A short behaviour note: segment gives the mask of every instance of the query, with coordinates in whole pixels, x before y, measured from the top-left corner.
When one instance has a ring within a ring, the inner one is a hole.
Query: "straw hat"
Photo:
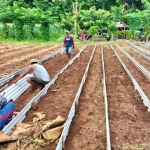
[[[30,63],[37,63],[38,61],[38,60],[33,58],[33,59],[30,60]]]

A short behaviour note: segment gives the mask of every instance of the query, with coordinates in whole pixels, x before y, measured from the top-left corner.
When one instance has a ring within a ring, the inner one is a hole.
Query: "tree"
[[[135,39],[136,39],[137,36],[136,31],[137,30],[143,26],[143,18],[145,21],[144,17],[145,18],[144,14],[140,11],[136,12],[138,13],[129,13],[124,16],[124,19],[125,21],[130,27],[132,37],[130,38]]]
[[[112,21],[108,24],[108,29],[110,30],[112,37],[113,41],[114,39],[114,35],[117,30],[116,28],[116,24]]]
[[[124,9],[122,4],[121,6],[117,7],[116,6],[112,6],[110,11],[113,15],[113,21],[117,22],[118,21],[123,19],[123,13]]]
[[[144,33],[146,37],[146,40],[147,42],[150,35],[150,2],[146,1],[148,0],[143,0],[145,10],[143,10],[143,16],[142,14],[143,18],[141,25],[141,26],[144,30]]]
[[[95,36],[98,34],[98,30],[97,26],[91,26],[88,31],[92,36],[92,41],[93,41]]]
[[[77,17],[77,21],[79,24],[80,28],[87,30],[90,30],[88,29],[92,26],[97,26],[98,29],[100,29],[104,28],[108,26],[108,22],[109,22],[111,18],[111,14],[107,11],[99,9],[99,11],[98,9],[97,11],[95,7],[91,7],[88,11],[85,10],[81,10],[78,15]]]

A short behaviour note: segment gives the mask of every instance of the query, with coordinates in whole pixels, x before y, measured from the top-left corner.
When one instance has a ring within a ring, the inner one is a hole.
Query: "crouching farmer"
[[[30,64],[27,68],[26,71],[19,76],[14,82],[15,83],[29,73],[33,73],[33,77],[31,77],[27,78],[27,82],[36,87],[36,89],[37,87],[36,92],[39,92],[48,82],[49,84],[50,78],[50,77],[47,71],[42,65],[38,64],[38,61],[36,59],[32,59],[30,60]]]
[[[14,112],[15,106],[14,102],[12,101],[7,102],[7,99],[2,95],[0,95],[0,130],[2,130],[4,126],[8,124],[11,120],[14,114],[16,114],[16,112]]]

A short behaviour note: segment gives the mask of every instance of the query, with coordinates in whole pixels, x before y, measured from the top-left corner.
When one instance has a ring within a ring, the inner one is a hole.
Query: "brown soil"
[[[100,50],[100,46],[98,46],[95,52],[95,54],[91,63],[90,68],[86,82],[81,96],[79,102],[78,110],[73,121],[65,144],[65,148],[68,150],[97,150],[97,149],[101,150],[106,149],[106,145],[105,124],[105,107],[103,95],[102,76],[101,55]]]
[[[43,66],[45,67],[49,74],[51,79],[53,79],[57,73],[59,73],[63,67],[67,64],[67,58],[65,52],[63,55],[61,54],[56,55],[54,58],[49,59],[49,60],[42,63]],[[32,87],[30,87],[27,89],[28,90],[24,92],[15,102],[16,106],[16,110],[18,111],[22,110],[25,105],[38,93],[34,91],[36,90],[32,90]],[[77,49],[73,51],[72,57],[73,57],[79,52]],[[20,101],[22,102],[20,105]]]
[[[31,46],[29,45],[25,47],[22,47],[21,44],[19,48],[17,45],[17,48],[12,49],[9,51],[8,52],[6,47],[6,50],[2,50],[5,52],[0,56],[0,76],[1,78],[10,73],[12,73],[25,67],[28,65],[31,58],[35,58],[39,60],[61,49],[63,47],[56,45],[52,44],[54,45],[40,45],[42,46],[37,45]],[[1,49],[0,51],[1,53]]]
[[[115,55],[109,46],[104,46],[104,56],[106,76],[107,90],[109,109],[110,130],[111,140],[111,145],[113,150],[137,150],[135,149],[145,150],[150,148],[149,133],[150,115],[139,96],[139,94],[135,90],[131,81]],[[84,86],[83,91],[79,100],[78,110],[73,120],[65,145],[66,150],[106,150],[105,110],[103,94],[102,73],[101,57],[100,46],[98,46],[91,63],[87,79]],[[38,112],[45,112],[46,116],[45,120],[50,120],[54,119],[59,115],[67,118],[71,106],[77,91],[83,75],[90,56],[95,45],[92,45],[87,47],[85,51],[81,55],[63,74],[61,74],[53,86],[51,86],[46,95],[41,98],[38,104],[33,106],[33,109],[28,112],[24,122],[31,122],[33,117],[33,113]],[[150,98],[149,89],[150,87],[148,79],[136,68],[132,62],[122,54],[116,46],[114,47],[116,51],[148,97]],[[67,59],[64,53],[42,63],[48,71],[52,79],[67,63]],[[21,110],[27,102],[29,102],[36,93],[32,92],[30,94],[29,89],[24,93],[15,101],[17,110]],[[148,69],[149,66],[147,61],[135,53],[126,49],[135,59],[142,63],[144,67]],[[20,69],[28,64],[26,60],[21,59],[23,64],[19,64]],[[81,45],[77,45],[75,50],[73,51],[73,55],[75,55],[81,47]],[[53,145],[48,145],[45,150],[50,150],[57,148]],[[27,57],[32,59],[33,55],[32,52],[28,53]],[[9,74],[9,65],[4,67]],[[38,54],[38,59],[43,58],[39,52]],[[13,60],[16,64],[20,60]],[[52,51],[47,55],[56,51],[55,47],[53,52]],[[17,57],[20,54],[16,54]],[[2,69],[0,73],[3,73]]]
[[[148,135],[150,134],[149,130],[149,126],[150,120],[148,119],[150,115],[140,98],[139,95],[134,89],[133,85],[122,67],[116,59],[116,57],[113,52],[106,49],[107,54],[105,50],[106,67],[107,83],[107,88],[109,104],[110,125],[111,137],[111,141],[113,149],[117,150],[121,149],[125,149],[126,146],[128,150],[129,149],[143,149],[149,147],[149,140]],[[131,73],[144,91],[147,95],[149,98],[150,96],[147,91],[149,86],[148,82],[149,82],[147,78],[135,67],[131,61],[127,58],[115,47],[116,50],[119,55]]]
[[[83,75],[90,56],[92,51],[91,51],[94,46],[89,46],[77,60],[75,60],[74,64],[68,67],[68,69],[62,74],[59,77],[53,86],[51,86],[47,93],[44,97],[42,97],[38,104],[39,107],[38,108],[37,112],[39,112],[44,111],[46,114],[45,120],[46,118],[46,120],[51,119],[51,120],[55,119],[58,115],[60,115],[66,118],[67,118],[69,112],[74,99]],[[31,122],[33,117],[33,113],[35,113],[35,111],[32,111],[32,110],[27,113],[27,118],[26,116],[25,122]],[[58,91],[54,92],[52,91],[54,90],[58,89],[60,89]],[[46,62],[49,63],[49,61]],[[51,70],[50,67],[49,70]]]

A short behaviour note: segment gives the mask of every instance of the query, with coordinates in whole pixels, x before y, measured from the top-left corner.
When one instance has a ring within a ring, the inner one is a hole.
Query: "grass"
[[[102,92],[100,87],[99,87],[95,90],[94,94],[95,98],[100,99],[101,98],[103,93]]]
[[[135,98],[140,101],[141,99],[141,97],[139,93],[137,93],[137,96],[136,94]]]
[[[63,43],[63,42],[65,35],[60,36],[59,38],[51,40],[53,39],[48,40],[50,41],[45,41],[36,39],[30,40],[18,41],[15,39],[11,39],[13,38],[9,39],[6,39],[0,38],[0,43],[15,44],[58,44]],[[98,44],[100,43],[106,46],[110,46],[108,45],[111,43],[107,42],[104,41],[100,42],[87,41],[83,42],[79,39],[75,38],[77,39],[74,38],[75,45],[77,43],[79,44],[88,45],[97,43]]]
[[[133,86],[129,86],[128,84],[128,88],[127,86],[128,90],[134,90]]]
[[[100,113],[98,114],[94,114],[88,115],[88,117],[87,118],[91,121],[97,121],[95,122],[102,120],[103,120],[103,118],[101,114]]]
[[[58,44],[59,43],[63,43],[63,38],[64,40],[65,35],[60,36],[59,38],[51,40],[51,39],[48,41],[39,40],[35,39],[31,40],[18,41],[15,39],[6,39],[0,38],[0,43],[4,43],[15,44],[40,44],[38,43],[45,44],[53,44],[51,43],[55,44],[54,43]],[[74,39],[74,42],[77,43],[82,43],[80,39]]]
[[[140,146],[141,145],[135,144],[129,144],[128,142],[124,144],[122,145],[124,146],[117,146],[117,150],[119,147],[119,149],[124,150],[145,150],[145,144]]]

